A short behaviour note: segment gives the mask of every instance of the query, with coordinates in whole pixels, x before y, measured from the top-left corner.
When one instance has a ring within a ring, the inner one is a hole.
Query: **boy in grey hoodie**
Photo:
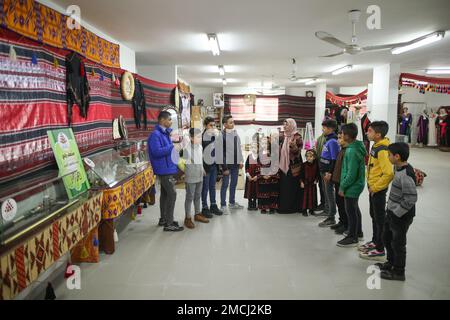
[[[389,154],[389,160],[396,168],[387,206],[387,215],[384,228],[384,239],[387,252],[387,262],[383,264],[376,264],[381,270],[381,279],[392,280],[405,281],[405,276],[407,233],[409,228],[412,223],[415,216],[415,205],[418,199],[416,187],[416,181],[414,169],[407,161],[409,157],[409,146],[405,143],[395,143],[388,146]]]
[[[196,128],[192,128],[189,130],[190,140],[183,150],[183,157],[186,162],[185,167],[185,185],[186,189],[185,210],[186,215],[184,225],[189,229],[195,228],[191,215],[192,203],[194,203],[195,212],[194,219],[196,221],[204,223],[209,223],[209,220],[202,214],[201,199],[203,180],[205,173],[203,166],[203,149],[201,144],[202,142],[202,132]]]

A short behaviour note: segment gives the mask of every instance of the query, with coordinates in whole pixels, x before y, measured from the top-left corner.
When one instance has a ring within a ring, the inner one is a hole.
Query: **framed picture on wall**
[[[213,103],[214,107],[224,107],[224,94],[222,93],[214,93],[213,96]]]

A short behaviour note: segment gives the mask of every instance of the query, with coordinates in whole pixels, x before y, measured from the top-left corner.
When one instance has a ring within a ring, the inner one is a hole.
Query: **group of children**
[[[415,215],[415,204],[417,200],[417,195],[414,169],[408,164],[409,152],[409,146],[404,143],[391,143],[386,136],[389,129],[388,123],[381,121],[370,123],[367,136],[374,144],[370,151],[367,172],[365,161],[367,152],[363,143],[357,139],[358,129],[355,124],[347,124],[342,126],[336,136],[337,123],[333,120],[324,120],[323,125],[323,136],[325,140],[320,158],[320,173],[323,181],[326,219],[318,225],[322,227],[330,227],[337,234],[344,234],[344,238],[336,243],[340,247],[357,247],[359,251],[359,256],[364,259],[387,262],[375,264],[381,269],[381,278],[389,280],[405,280],[406,245],[406,235]],[[362,223],[362,215],[358,204],[360,196],[366,186],[366,177],[369,194],[373,234],[372,240],[359,246],[359,241],[363,240]],[[388,189],[392,182],[392,186],[386,205],[386,200]],[[337,224],[335,217],[338,208],[340,220]]]
[[[366,174],[366,146],[357,140],[358,129],[355,124],[344,124],[337,133],[337,122],[329,119],[322,122],[323,134],[319,139],[315,149],[306,151],[306,161],[301,164],[298,188],[302,190],[299,208],[306,215],[327,216],[318,227],[328,227],[345,237],[336,243],[340,247],[358,247],[360,258],[385,262],[376,264],[381,270],[381,278],[392,280],[405,280],[406,245],[406,235],[415,215],[415,205],[417,197],[414,169],[408,164],[409,146],[404,143],[391,144],[386,136],[389,129],[387,122],[379,121],[371,123],[367,133],[368,139],[375,142],[370,152]],[[216,131],[213,117],[205,119],[203,132],[194,128],[189,130],[190,139],[183,151],[186,190],[185,209],[186,216],[184,226],[190,229],[194,228],[191,211],[194,202],[194,221],[206,223],[215,215],[222,215],[226,210],[226,195],[229,187],[229,210],[244,209],[234,200],[239,172],[244,167],[240,139],[234,128],[234,121],[230,115],[223,118],[224,132]],[[272,214],[278,211],[280,198],[280,167],[271,165],[271,138],[260,139],[255,134],[245,166],[246,176],[245,196],[248,200],[248,210]],[[180,231],[184,229],[173,221],[173,212],[176,199],[175,180],[177,169],[173,155],[174,147],[170,138],[171,114],[162,112],[159,118],[159,124],[149,139],[149,155],[154,170],[161,182],[161,218],[159,224],[166,231]],[[369,193],[373,235],[372,240],[360,246],[359,242],[363,240],[362,216],[358,201],[367,183]],[[222,168],[221,206],[219,210],[215,197],[218,168]],[[317,204],[317,184],[322,184],[324,209],[323,214]],[[386,205],[386,196],[391,182],[392,188]],[[210,196],[210,208],[207,203],[208,192]],[[339,211],[339,222],[334,218]]]

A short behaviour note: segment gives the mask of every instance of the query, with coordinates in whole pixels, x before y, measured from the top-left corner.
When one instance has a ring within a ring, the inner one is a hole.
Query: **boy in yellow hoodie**
[[[373,235],[372,241],[358,247],[361,258],[371,260],[381,261],[385,259],[385,248],[383,240],[383,231],[386,214],[386,196],[388,188],[394,177],[393,167],[389,159],[388,147],[391,141],[386,136],[390,126],[384,121],[374,121],[369,127],[367,135],[369,140],[375,142],[370,152],[369,162],[367,170],[367,179],[369,192],[370,208],[370,215],[372,219]]]

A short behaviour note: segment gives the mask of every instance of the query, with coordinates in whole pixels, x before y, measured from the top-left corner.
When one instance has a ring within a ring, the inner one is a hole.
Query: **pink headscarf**
[[[286,175],[289,170],[290,158],[290,149],[289,147],[291,142],[295,140],[295,134],[297,131],[297,125],[295,120],[291,118],[290,118],[286,120],[287,124],[287,126],[284,133],[284,142],[281,150],[280,163],[280,167],[281,171],[285,173]]]

